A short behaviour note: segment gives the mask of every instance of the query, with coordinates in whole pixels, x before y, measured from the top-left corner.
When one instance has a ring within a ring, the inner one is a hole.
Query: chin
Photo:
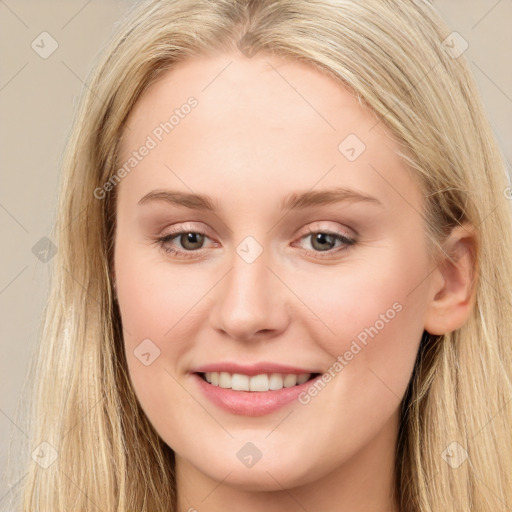
[[[237,459],[234,463],[226,464],[225,458],[221,461],[216,461],[209,458],[208,467],[196,466],[198,470],[206,474],[214,480],[238,489],[243,491],[262,492],[282,491],[284,489],[290,489],[310,483],[323,475],[315,475],[305,468],[301,470],[294,461],[287,461],[282,458],[278,460],[264,462],[263,458],[252,467],[245,467]],[[212,474],[211,468],[215,468]]]

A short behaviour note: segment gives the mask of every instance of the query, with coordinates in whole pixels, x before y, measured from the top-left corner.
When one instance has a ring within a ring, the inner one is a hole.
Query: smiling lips
[[[322,375],[318,371],[270,363],[262,363],[245,366],[234,363],[217,363],[196,368],[191,372],[203,393],[215,404],[231,413],[252,416],[259,416],[270,413],[295,400],[302,391]]]
[[[314,370],[278,364],[267,362],[255,363],[251,365],[242,365],[232,362],[210,364],[202,366],[193,370],[193,373],[197,373],[210,384],[226,389],[231,389],[239,391],[253,391],[262,392],[292,387],[296,385],[301,385],[320,373]]]

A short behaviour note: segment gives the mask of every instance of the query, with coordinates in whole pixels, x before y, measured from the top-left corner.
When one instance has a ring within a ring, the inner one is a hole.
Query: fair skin
[[[240,55],[197,58],[179,64],[146,90],[131,112],[121,146],[123,163],[171,113],[193,95],[199,103],[118,185],[114,273],[130,376],[141,406],[162,439],[175,451],[179,511],[219,512],[348,511],[398,512],[397,499],[392,495],[400,400],[406,391],[423,331],[438,334],[457,329],[466,321],[471,309],[471,239],[469,230],[457,226],[445,246],[457,261],[436,266],[428,257],[422,217],[423,197],[400,157],[390,131],[343,86],[305,64],[259,54],[250,59]],[[346,353],[362,331],[375,325],[384,326],[307,405],[294,401],[273,412],[256,417],[230,412],[211,402],[199,389],[192,368],[221,361],[247,363],[267,361],[327,372],[338,356]],[[289,194],[338,188],[352,189],[378,201],[344,201],[284,211],[279,206]],[[137,203],[154,189],[209,195],[220,208],[215,212],[189,208],[159,200]],[[170,233],[171,227],[205,235],[203,240],[177,236],[165,245],[190,255],[168,253],[154,241]],[[348,134],[355,134],[367,148],[352,162],[337,147]],[[159,348],[161,354],[147,367],[133,353],[145,338]],[[235,250],[250,235],[264,251],[249,264]],[[261,459],[249,469],[236,454],[249,441],[261,452]],[[352,245],[327,237],[317,243],[309,233],[337,233],[356,240]],[[393,319],[376,324],[391,307]]]

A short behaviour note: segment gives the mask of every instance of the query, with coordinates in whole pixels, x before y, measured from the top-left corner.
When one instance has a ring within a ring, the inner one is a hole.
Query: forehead
[[[222,55],[215,57],[198,57],[178,63],[145,91],[132,110],[127,122],[129,128],[128,139],[134,139],[137,135],[142,136],[150,130],[154,121],[167,119],[193,95],[198,101],[198,108],[194,109],[193,119],[200,120],[204,131],[214,128],[216,134],[239,128],[240,135],[250,128],[249,135],[259,135],[287,128],[286,133],[304,132],[305,127],[310,138],[325,136],[345,128],[349,120],[355,130],[365,121],[375,124],[377,119],[371,111],[362,107],[353,93],[329,76],[307,64],[277,57],[260,55],[249,59],[240,56]]]
[[[218,190],[221,183],[223,195],[232,190],[245,195],[246,199],[260,189],[270,191],[268,185],[272,182],[272,189],[284,193],[292,188],[310,189],[321,181],[324,186],[350,186],[374,194],[393,196],[393,187],[385,181],[395,182],[402,187],[413,185],[407,181],[405,164],[396,153],[397,146],[390,131],[378,119],[374,112],[361,105],[354,93],[330,76],[307,64],[274,56],[256,54],[252,59],[233,55],[191,58],[176,65],[150,86],[138,100],[128,118],[122,140],[119,165],[127,162],[136,150],[145,145],[153,146],[121,185],[140,197],[152,188],[170,186],[197,191]],[[414,194],[412,189],[402,193]]]

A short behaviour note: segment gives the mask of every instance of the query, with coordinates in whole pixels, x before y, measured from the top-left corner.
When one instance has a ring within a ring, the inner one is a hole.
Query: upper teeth
[[[213,385],[229,389],[244,391],[261,391],[278,390],[284,387],[292,387],[298,384],[302,384],[309,380],[312,374],[281,374],[277,373],[267,374],[263,374],[252,376],[241,374],[231,374],[227,372],[205,372],[205,380]]]

